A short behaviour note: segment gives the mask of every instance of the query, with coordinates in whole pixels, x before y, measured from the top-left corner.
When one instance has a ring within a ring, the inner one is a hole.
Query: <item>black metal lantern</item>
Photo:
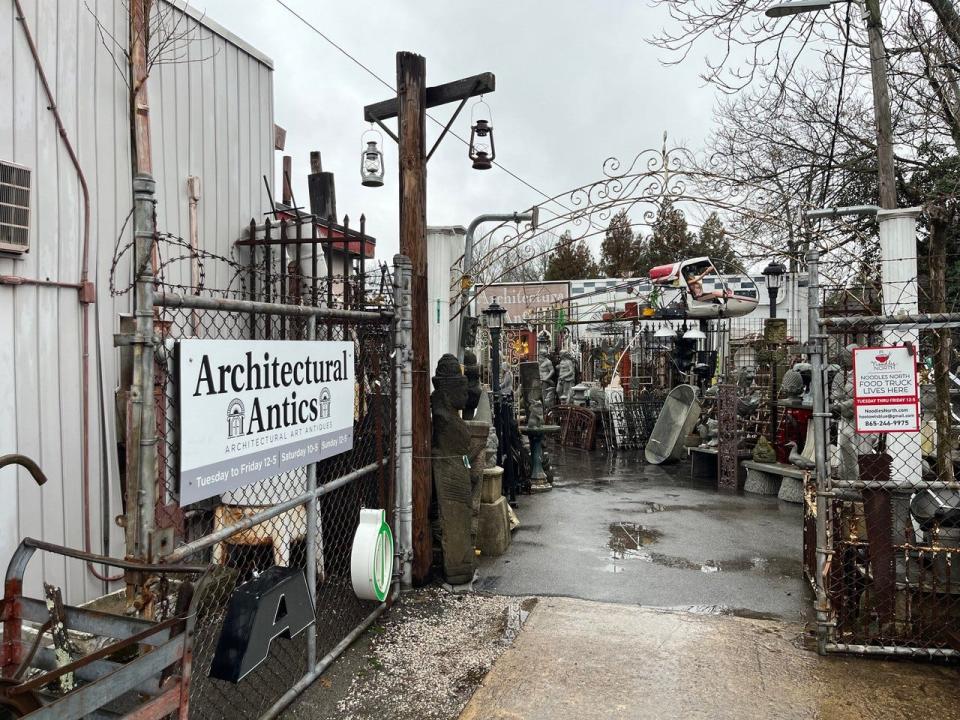
[[[482,311],[487,319],[487,326],[490,331],[498,331],[502,329],[503,323],[503,316],[507,313],[506,309],[499,305],[495,296],[488,308]]]
[[[765,276],[770,303],[770,318],[776,318],[776,304],[779,291],[783,283],[783,277],[786,272],[786,267],[782,264],[773,260],[763,269],[762,274]]]
[[[481,101],[473,107],[472,115],[476,116],[478,108],[485,108],[485,111],[480,111],[481,119],[476,119],[472,122],[468,154],[474,169],[481,170],[490,169],[495,158],[495,150],[492,123],[487,119],[482,119],[483,114],[491,118],[489,107],[485,102]]]
[[[385,170],[382,150],[379,149],[377,140],[366,140],[366,146],[361,152],[361,171],[362,185],[366,187],[380,187],[384,184],[383,180]],[[367,131],[362,139],[362,143],[366,136],[373,131]],[[379,137],[379,133],[372,133]]]

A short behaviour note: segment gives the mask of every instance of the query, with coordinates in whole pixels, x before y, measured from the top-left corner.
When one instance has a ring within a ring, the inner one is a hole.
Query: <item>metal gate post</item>
[[[404,590],[412,588],[413,516],[413,497],[412,484],[413,462],[413,426],[412,409],[413,391],[411,342],[412,338],[411,265],[409,258],[399,254],[394,256],[394,343],[397,398],[396,426],[398,455],[396,475],[397,537],[397,550],[402,563],[401,586]]]
[[[811,248],[806,255],[808,274],[808,355],[812,368],[813,413],[816,473],[816,597],[817,641],[819,654],[826,654],[826,646],[830,639],[830,607],[826,592],[826,578],[832,555],[830,517],[830,472],[826,449],[827,438],[826,425],[830,415],[827,405],[825,386],[826,375],[823,362],[823,335],[820,323],[819,270],[819,251]]]
[[[154,180],[147,174],[138,174],[133,180],[134,198],[134,264],[135,296],[134,301],[135,329],[133,339],[133,372],[131,394],[130,434],[128,438],[128,452],[134,452],[134,464],[128,465],[127,532],[127,555],[146,562],[153,562],[155,551],[152,545],[155,520],[156,484],[156,427],[154,389],[154,278],[151,258],[155,234]]]
[[[318,501],[315,496],[308,501],[305,516],[307,525],[306,530],[306,573],[307,583],[314,610],[316,612],[317,564],[317,551]],[[312,623],[307,629],[307,673],[311,672],[316,665],[317,639],[317,632],[316,623]],[[307,492],[311,493],[315,492],[317,485],[317,463],[310,463],[307,467]],[[316,327],[317,321],[315,316],[309,316],[306,321],[307,340],[316,340]]]

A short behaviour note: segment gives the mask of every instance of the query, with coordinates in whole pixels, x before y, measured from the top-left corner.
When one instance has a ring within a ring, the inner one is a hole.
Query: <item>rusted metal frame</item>
[[[3,621],[3,642],[0,646],[0,676],[7,678],[12,677],[23,661],[23,650],[21,641],[22,627],[22,574],[13,578],[7,578],[5,584],[5,595],[3,600],[0,604],[0,615]]]
[[[739,484],[737,414],[736,416],[737,394],[736,385],[724,381],[719,386],[717,397],[719,428],[717,467],[717,478],[719,491],[736,492]]]
[[[54,702],[31,714],[31,720],[73,720],[85,717],[112,700],[137,687],[182,657],[186,637],[179,637],[152,651],[120,667],[99,681],[77,689]],[[49,682],[51,673],[39,677],[35,680],[9,689],[8,693],[21,692],[34,687],[37,681]],[[103,649],[109,654],[118,650],[119,643]],[[167,622],[179,622],[178,618]],[[163,717],[161,715],[140,717]]]
[[[329,234],[324,245],[326,268],[327,290],[327,308],[333,308],[333,256],[332,239]],[[332,339],[332,323],[327,323],[327,340]],[[331,223],[335,219],[331,217],[330,219]]]
[[[287,244],[288,224],[285,219],[280,222],[280,237],[281,241],[279,249],[279,256],[278,260],[279,268],[279,290],[278,299],[281,304],[288,304],[287,291]],[[281,340],[286,340],[286,316],[280,316],[280,326],[279,331]]]
[[[300,223],[304,224],[309,221],[313,225],[326,230],[329,236],[332,232],[338,232],[344,235],[349,239],[360,239],[361,235],[359,231],[346,228],[332,217],[326,220],[319,217],[300,213]],[[280,238],[258,239],[254,234],[253,239],[242,239],[235,241],[234,245],[240,247],[252,246],[275,245],[281,244]],[[365,235],[365,241],[375,244],[377,239],[373,236]],[[305,237],[300,240],[300,244],[307,244],[314,241],[310,238]],[[298,241],[293,238],[288,238],[288,244],[293,244]],[[345,238],[330,238],[338,243]],[[254,232],[260,230],[259,226],[255,226]],[[321,243],[327,238],[320,238]]]
[[[266,304],[270,304],[272,300],[272,257],[270,238],[270,223],[268,218],[265,222],[265,234],[263,247],[264,263],[264,296]],[[264,337],[269,340],[272,335],[272,320],[270,315],[266,314],[264,318],[265,326],[265,332]]]
[[[256,312],[291,316],[308,317],[312,316],[324,320],[342,320],[346,318],[356,321],[370,321],[377,322],[389,320],[393,317],[393,309],[387,309],[376,311],[355,311],[317,307],[284,305],[275,303],[257,302],[230,299],[180,295],[172,293],[158,293],[154,301],[157,306],[169,308],[192,308],[215,311],[242,313]]]
[[[152,635],[163,633],[181,622],[184,618],[170,618],[151,627],[117,641],[86,655],[82,658],[71,662],[56,669],[6,689],[5,693],[9,695],[15,695],[38,689],[67,674],[94,661],[103,659],[121,650],[143,643]],[[162,649],[171,647],[176,651],[182,651],[184,636],[178,636],[140,657],[149,657]],[[157,671],[162,670],[165,665],[157,667]],[[143,678],[145,682],[149,675]]]
[[[360,242],[359,265],[359,274],[361,282],[358,291],[359,306],[363,309],[366,305],[365,301],[366,289],[366,219],[365,214],[361,214],[360,219]]]
[[[318,273],[319,269],[318,262],[318,243],[319,239],[317,225],[313,222],[311,225],[311,241],[312,245],[311,250],[311,305],[316,308],[318,304]]]
[[[249,251],[249,281],[250,285],[249,289],[248,298],[251,301],[256,301],[256,266],[257,262],[256,257],[256,245],[251,244]],[[257,335],[257,313],[251,312],[249,316],[250,339],[256,339]],[[255,239],[256,235],[256,224],[254,219],[251,219],[250,226],[250,235],[251,239]]]
[[[105,659],[92,661],[82,667],[76,669],[74,675],[84,682],[96,682],[124,664]],[[52,670],[57,667],[53,652],[47,648],[40,647],[30,666],[43,670]],[[152,678],[137,686],[136,691],[149,696],[157,696],[162,690],[157,679]],[[151,646],[163,644],[166,640],[159,642],[153,642],[151,638],[143,642]]]
[[[349,245],[344,237],[342,248],[344,260],[343,284],[343,305],[345,309],[352,309],[352,290],[351,286],[353,262],[350,256]],[[343,323],[343,339],[346,340],[350,338],[349,327],[349,322],[345,319]],[[344,215],[344,226],[349,227],[349,216]]]
[[[138,632],[155,627],[155,623],[141,618],[114,615],[66,605],[65,609],[67,626],[72,630],[93,635],[118,638],[124,637],[133,632]],[[48,618],[45,604],[38,599],[29,597],[20,597],[20,619],[26,622],[41,623]],[[157,638],[155,641],[145,641],[153,644],[160,644],[166,640]]]
[[[23,539],[12,557],[8,567],[6,577],[8,581],[15,578],[22,580],[26,565],[36,550],[48,552],[131,571],[154,572],[162,571],[166,573],[202,573],[207,569],[207,565],[162,565],[146,563],[100,555],[83,551],[28,537]]]
[[[383,458],[325,484],[312,491],[306,492],[246,517],[238,522],[177,548],[164,559],[178,561],[199,551],[223,541],[235,534],[285,513],[298,506],[305,504],[358,480],[366,475],[377,471],[380,466],[389,462],[389,458]]]

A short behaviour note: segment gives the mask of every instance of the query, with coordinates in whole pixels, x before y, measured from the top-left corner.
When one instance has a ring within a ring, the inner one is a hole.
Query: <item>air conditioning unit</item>
[[[25,253],[29,251],[30,188],[31,170],[25,167],[0,160],[0,252],[17,253]]]

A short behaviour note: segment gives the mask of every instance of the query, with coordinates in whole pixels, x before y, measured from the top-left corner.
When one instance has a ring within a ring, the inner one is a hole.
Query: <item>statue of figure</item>
[[[469,349],[464,351],[464,374],[467,380],[467,401],[463,413],[463,419],[473,419],[483,391],[480,382],[480,370],[475,353]]]
[[[570,403],[570,392],[575,382],[576,370],[575,362],[572,356],[569,352],[561,353],[558,371],[557,394],[561,403]]]
[[[443,561],[442,574],[448,583],[457,585],[471,582],[474,574],[475,554],[471,538],[472,502],[469,460],[470,432],[459,412],[466,407],[468,395],[467,378],[462,374],[457,357],[446,353],[439,361],[433,381],[434,391],[431,395],[433,421],[432,454],[433,482],[438,506],[440,543]]]
[[[548,353],[548,347],[541,345],[539,349],[539,370],[541,382],[541,391],[544,409],[548,410],[556,404],[556,371]]]
[[[799,371],[793,367],[785,372],[781,383],[780,392],[782,397],[790,399],[796,399],[802,397],[804,390],[804,382],[803,377]]]
[[[542,401],[538,400],[532,400],[529,406],[529,410],[527,420],[527,425],[529,428],[536,429],[542,428],[544,424],[544,414]]]
[[[775,450],[764,435],[760,435],[752,452],[752,458],[754,462],[765,463],[776,463],[777,459]]]

